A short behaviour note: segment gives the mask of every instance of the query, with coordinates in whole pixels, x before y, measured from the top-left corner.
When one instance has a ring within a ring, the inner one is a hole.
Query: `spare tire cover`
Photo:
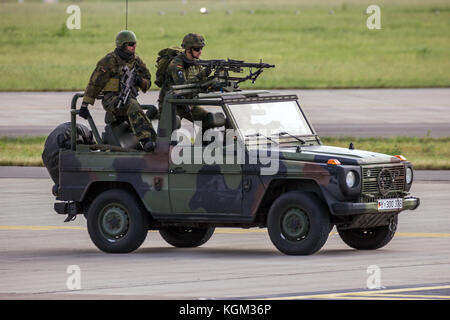
[[[60,149],[70,149],[71,145],[71,122],[66,122],[56,127],[48,136],[45,142],[42,158],[43,162],[55,184],[59,184],[59,153]],[[86,126],[81,124],[77,124],[77,144],[94,144],[93,136],[91,131]]]

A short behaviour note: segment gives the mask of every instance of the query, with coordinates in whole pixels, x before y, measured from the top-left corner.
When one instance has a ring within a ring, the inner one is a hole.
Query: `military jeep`
[[[202,93],[189,98],[175,90],[165,97],[163,110],[156,118],[158,135],[155,150],[150,153],[136,149],[137,143],[125,121],[120,123],[107,116],[105,131],[101,137],[91,117],[89,121],[95,138],[95,144],[80,144],[76,139],[77,99],[83,95],[77,93],[72,102],[72,115],[71,148],[59,152],[59,181],[52,189],[57,201],[54,206],[57,213],[67,215],[69,221],[78,214],[83,214],[87,219],[88,232],[94,244],[102,251],[112,253],[124,253],[136,250],[144,241],[149,230],[157,230],[168,243],[176,247],[196,247],[208,242],[216,227],[267,228],[271,241],[283,253],[290,255],[310,255],[322,249],[334,225],[344,242],[354,249],[376,249],[385,246],[395,235],[399,212],[419,207],[419,199],[409,194],[413,179],[413,166],[401,156],[393,156],[355,149],[351,144],[348,149],[323,145],[300,105],[296,95],[277,94],[262,90]],[[181,127],[176,108],[200,106],[212,114],[201,130],[185,119],[186,125]],[[227,131],[231,132],[230,139],[217,139],[218,135]],[[188,139],[181,139],[183,131],[195,133]],[[212,139],[203,139],[208,131],[214,132]]]

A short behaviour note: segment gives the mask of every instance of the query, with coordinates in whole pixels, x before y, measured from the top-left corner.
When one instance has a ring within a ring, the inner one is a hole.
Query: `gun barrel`
[[[174,85],[172,87],[173,90],[180,90],[185,89],[198,88],[199,86],[199,84],[195,83],[189,83],[191,84]]]
[[[226,60],[221,59],[217,59],[215,60],[196,60],[195,59],[194,64],[199,65],[208,66],[212,68],[218,68],[222,67],[235,68],[245,67],[252,68],[271,68],[275,67],[275,65],[259,62],[260,63],[255,63],[245,62],[242,60],[234,60],[230,59]]]

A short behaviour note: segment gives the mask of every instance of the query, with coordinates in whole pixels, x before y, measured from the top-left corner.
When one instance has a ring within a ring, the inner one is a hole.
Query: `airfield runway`
[[[406,211],[400,214],[397,234],[388,246],[375,251],[359,251],[346,247],[334,229],[322,250],[311,256],[287,256],[280,253],[271,243],[266,229],[249,229],[219,228],[208,242],[199,248],[179,249],[166,244],[157,232],[150,232],[144,244],[135,253],[118,255],[101,253],[90,241],[84,217],[79,216],[75,222],[63,223],[64,218],[53,211],[54,200],[50,192],[52,183],[42,168],[34,169],[34,178],[5,177],[3,168],[0,180],[0,299],[226,299],[230,298],[253,299],[450,299],[450,178],[448,172],[441,173],[442,181],[430,181],[429,174],[421,174],[411,192],[423,200],[417,211]],[[79,288],[69,285],[74,267],[79,269]],[[378,290],[369,290],[374,270],[378,270]]]
[[[450,89],[446,88],[439,89],[350,89],[328,90],[274,90],[272,91],[288,94],[296,94],[299,98],[300,103],[319,136],[415,136],[422,137],[428,134],[434,137],[450,136]],[[59,124],[70,120],[69,110],[72,97],[75,92],[0,92],[0,136],[41,135],[47,135]],[[90,110],[97,125],[101,128],[104,123],[104,112],[98,100]],[[156,104],[159,91],[151,91],[146,94],[141,94],[137,99],[144,104]],[[81,119],[81,123],[88,123]]]
[[[421,198],[421,205],[416,211],[406,211],[400,214],[398,230],[393,240],[384,248],[374,251],[358,251],[345,246],[334,229],[322,250],[311,256],[297,257],[282,255],[271,243],[266,229],[249,229],[219,228],[208,242],[201,247],[192,249],[176,249],[164,242],[157,232],[151,232],[140,249],[131,254],[115,255],[102,253],[90,242],[84,217],[80,216],[75,222],[63,223],[65,217],[57,215],[53,209],[52,183],[44,168],[1,167],[0,173],[0,299],[226,299],[231,298],[248,299],[450,299],[450,172],[424,171],[418,172],[411,193]],[[319,134],[324,135],[384,136],[388,135],[437,136],[450,136],[450,89],[387,90],[296,90],[302,104]],[[0,93],[0,135],[45,135],[61,122],[68,121],[69,102],[73,93],[28,93]],[[143,103],[155,103],[157,95],[153,92],[141,98]],[[92,113],[99,124],[104,113],[98,104]],[[73,286],[73,270],[78,270],[78,286]],[[370,286],[377,283],[377,290]]]

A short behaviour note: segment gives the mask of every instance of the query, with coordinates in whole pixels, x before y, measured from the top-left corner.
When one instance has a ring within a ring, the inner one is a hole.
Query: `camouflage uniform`
[[[203,67],[198,65],[194,65],[184,52],[174,57],[168,65],[166,76],[166,81],[160,91],[159,98],[159,108],[161,113],[164,98],[172,85],[179,85],[189,83],[193,83],[207,79],[210,72]],[[204,47],[205,44],[202,36],[195,34],[187,34],[183,40],[182,47],[187,50],[194,46]],[[190,110],[193,120],[204,120],[208,112],[202,108],[194,105]],[[177,106],[177,114],[181,117],[190,118],[190,115],[184,106]]]
[[[156,139],[155,132],[150,121],[144,113],[135,97],[130,96],[127,103],[118,110],[115,107],[118,101],[118,95],[120,90],[119,85],[120,80],[123,74],[123,68],[126,64],[130,69],[136,66],[137,73],[142,79],[139,85],[140,89],[145,92],[150,88],[151,82],[151,76],[149,71],[141,59],[137,56],[133,55],[126,61],[120,57],[117,50],[109,53],[97,63],[96,67],[90,78],[89,83],[84,93],[83,103],[94,104],[95,99],[102,91],[104,95],[102,102],[104,109],[113,113],[118,119],[123,118],[128,121],[134,134],[138,140],[142,141],[150,138],[154,141]]]

